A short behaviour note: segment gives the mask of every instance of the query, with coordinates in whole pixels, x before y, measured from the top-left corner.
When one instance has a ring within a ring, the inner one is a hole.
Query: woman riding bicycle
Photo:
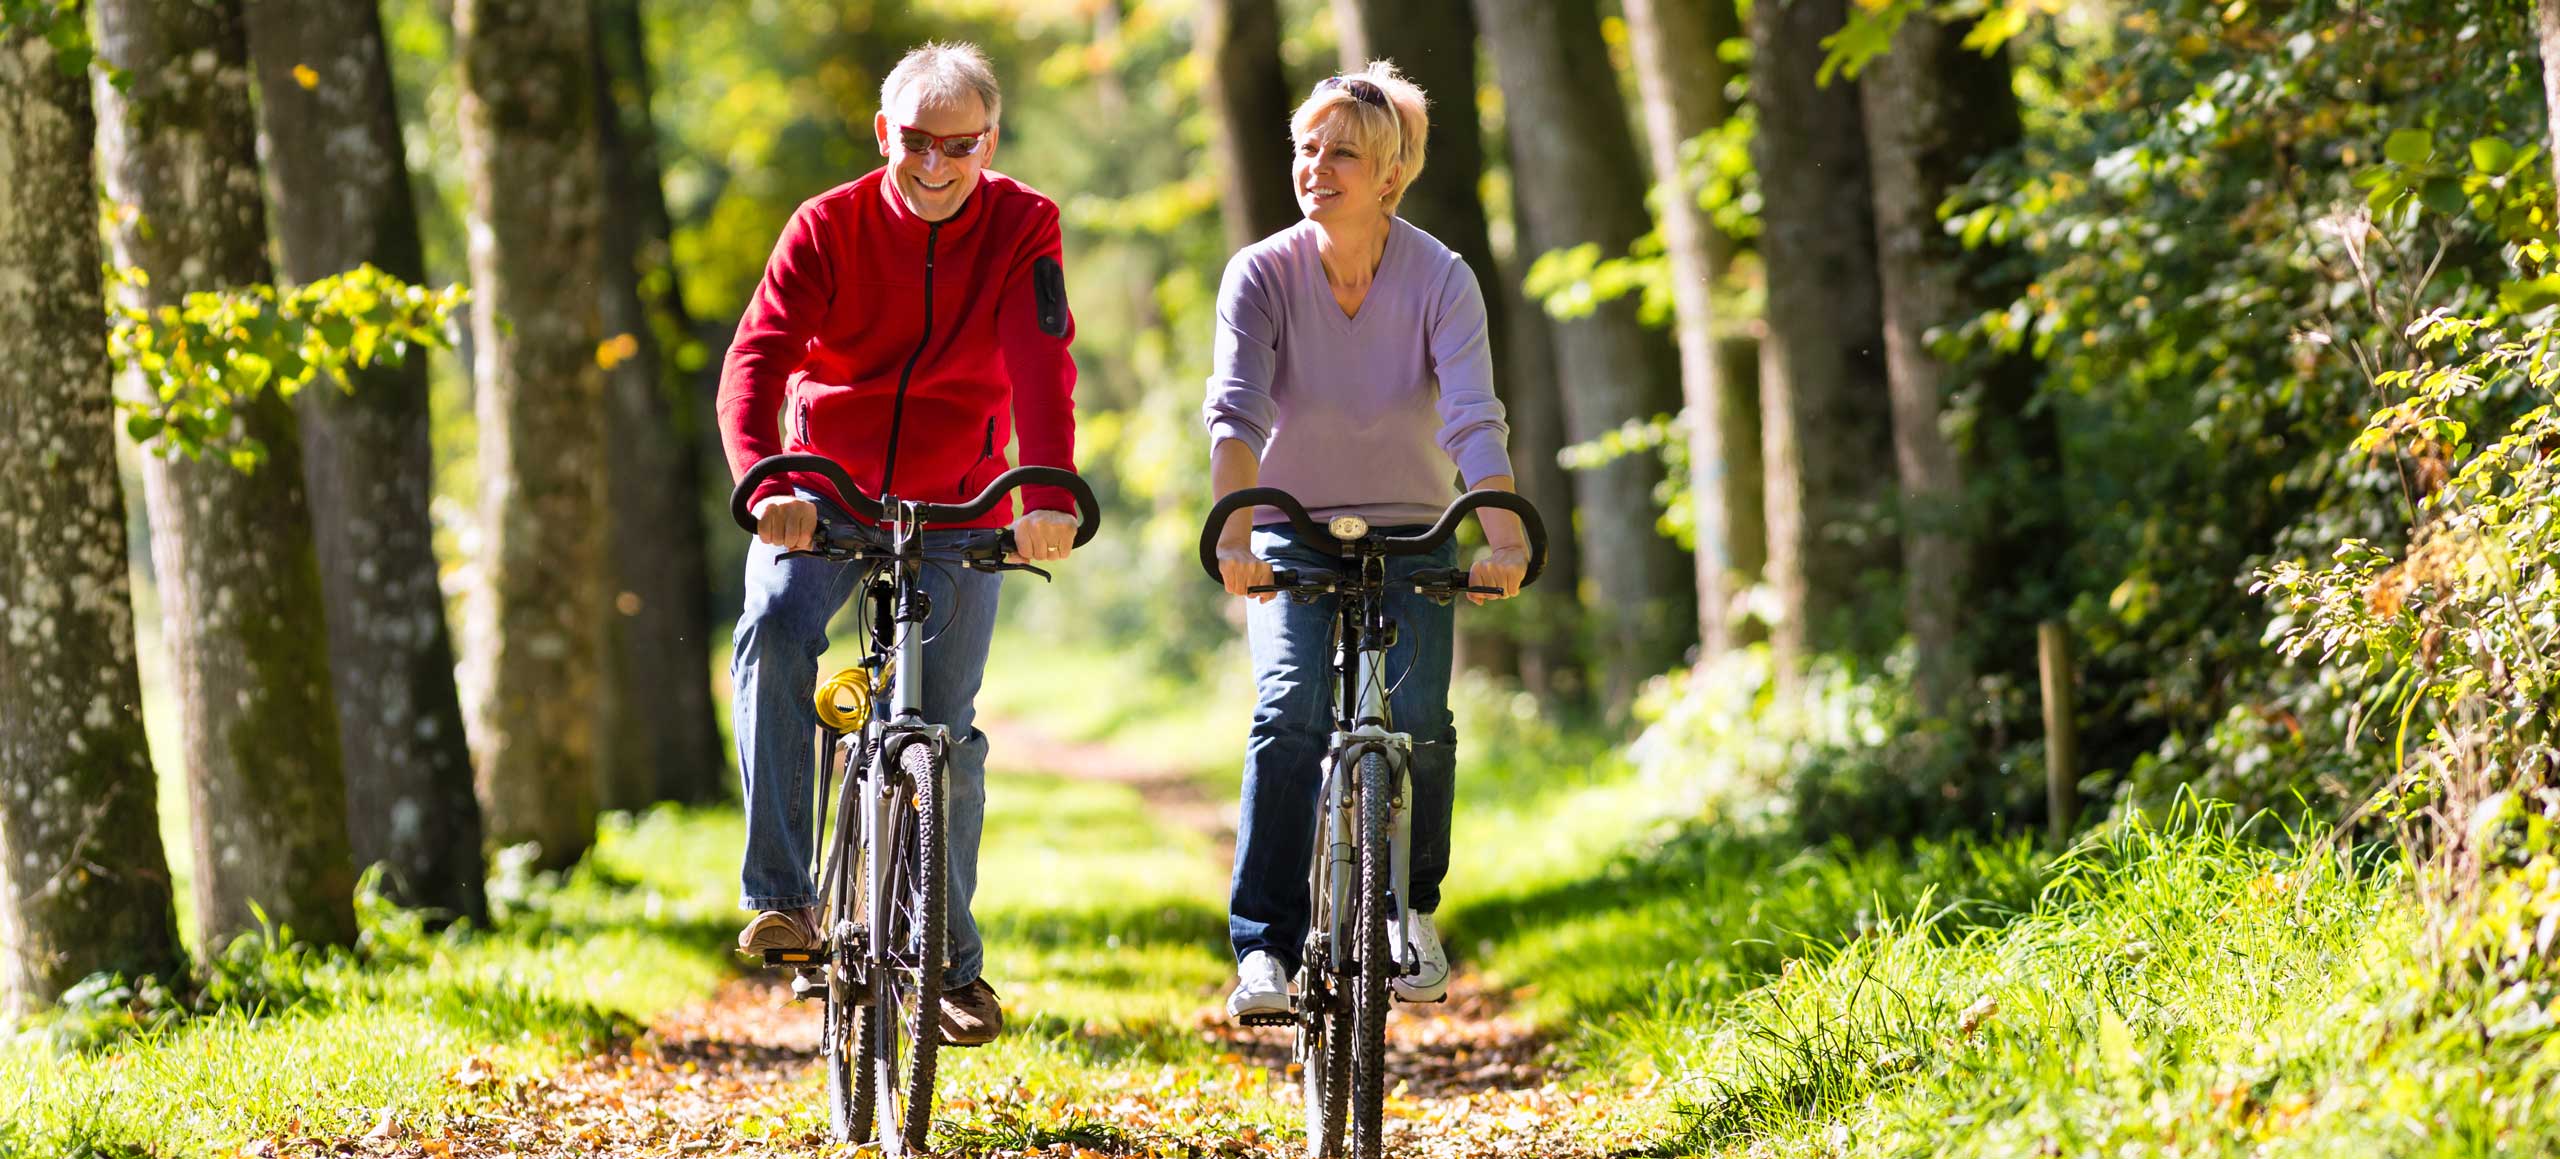
[[[1445,245],[1396,216],[1397,204],[1424,167],[1425,95],[1382,61],[1363,70],[1321,81],[1292,117],[1295,192],[1305,220],[1234,255],[1222,278],[1214,366],[1203,411],[1212,443],[1212,488],[1217,496],[1263,484],[1293,493],[1319,520],[1354,514],[1388,535],[1418,531],[1453,500],[1452,466],[1470,489],[1512,489],[1503,407],[1494,394],[1483,299],[1473,272]],[[1237,1017],[1285,1012],[1308,920],[1306,881],[1330,726],[1331,601],[1273,601],[1267,592],[1247,612],[1258,699],[1246,752],[1229,924],[1240,975],[1228,1008]],[[1413,738],[1410,938],[1419,968],[1394,983],[1398,999],[1428,1003],[1445,998],[1449,969],[1432,920],[1448,862],[1456,741],[1446,702],[1452,662],[1452,611],[1407,589],[1387,605],[1400,634],[1388,657],[1393,722]],[[1263,510],[1239,512],[1220,533],[1217,556],[1226,590],[1239,596],[1272,582],[1271,565],[1329,568],[1336,558]],[[1516,594],[1529,559],[1518,517],[1490,508],[1478,514],[1491,550],[1470,569],[1472,584]],[[1390,578],[1454,564],[1455,547],[1394,560]]]

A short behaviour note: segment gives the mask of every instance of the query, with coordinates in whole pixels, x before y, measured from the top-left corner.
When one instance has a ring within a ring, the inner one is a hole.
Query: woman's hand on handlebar
[[[793,551],[807,550],[811,547],[818,524],[817,508],[812,502],[789,495],[779,495],[766,498],[755,505],[754,512],[757,519],[757,536],[762,543]]]
[[[1009,526],[1017,549],[1004,558],[1007,563],[1040,563],[1065,560],[1072,550],[1080,522],[1074,515],[1055,510],[1039,509],[1026,511]]]
[[[1470,593],[1468,599],[1480,606],[1490,599],[1510,598],[1518,594],[1529,563],[1529,550],[1521,545],[1489,548],[1472,566],[1469,577],[1470,587],[1500,588],[1500,596]]]
[[[1261,602],[1268,602],[1277,594],[1269,591],[1251,592],[1252,587],[1268,587],[1275,583],[1271,565],[1253,552],[1248,541],[1240,543],[1221,540],[1216,553],[1224,588],[1231,595],[1248,597]]]

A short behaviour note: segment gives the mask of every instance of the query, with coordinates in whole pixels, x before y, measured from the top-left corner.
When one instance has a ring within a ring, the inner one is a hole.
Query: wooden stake
[[[2056,847],[2066,843],[2076,823],[2079,806],[2077,779],[2077,744],[2074,705],[2075,688],[2066,629],[2059,621],[2047,621],[2038,626],[2043,714],[2046,733],[2050,836]]]

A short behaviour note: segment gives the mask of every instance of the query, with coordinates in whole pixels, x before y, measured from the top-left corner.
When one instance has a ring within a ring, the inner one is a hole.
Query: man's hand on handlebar
[[[1006,555],[1005,562],[1010,564],[1055,562],[1066,559],[1072,550],[1079,525],[1076,516],[1056,510],[1041,509],[1026,511],[1009,526],[1017,549]]]
[[[1529,550],[1521,546],[1492,547],[1473,564],[1469,577],[1470,587],[1500,588],[1500,596],[1471,593],[1466,597],[1479,606],[1490,600],[1517,596],[1529,562]]]
[[[1275,583],[1271,565],[1252,551],[1249,542],[1229,542],[1222,540],[1217,547],[1216,556],[1225,590],[1231,595],[1242,596],[1267,603],[1277,594],[1270,591],[1252,592],[1253,587],[1270,587]]]
[[[757,536],[761,542],[791,551],[803,551],[811,548],[818,523],[818,515],[815,503],[789,495],[767,497],[755,505],[754,512],[757,519]]]

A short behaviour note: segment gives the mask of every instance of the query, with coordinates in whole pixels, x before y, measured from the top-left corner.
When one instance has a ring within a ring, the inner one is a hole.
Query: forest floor
[[[1232,1027],[1221,1009],[1227,979],[1219,905],[1232,834],[1231,814],[1189,770],[1143,760],[1103,743],[1070,741],[1018,722],[990,726],[999,754],[1037,754],[1038,771],[1000,768],[990,779],[990,817],[978,911],[989,932],[989,978],[1006,993],[1011,1028],[993,1048],[946,1052],[935,1143],[947,1155],[1275,1156],[1299,1154],[1299,1099],[1284,1031]],[[467,1064],[450,1079],[486,1088],[485,1106],[414,1124],[379,1121],[331,1146],[341,1154],[468,1156],[522,1155],[825,1154],[814,1006],[792,1002],[780,976],[758,972],[727,981],[711,999],[652,1018],[646,1030],[560,1071],[502,1079],[497,1068]],[[1466,972],[1446,1005],[1401,1008],[1390,1026],[1389,1138],[1395,1153],[1422,1159],[1604,1156],[1636,1140],[1607,1137],[1605,1085],[1578,1078],[1535,1025],[1512,1010],[1513,994]],[[1073,945],[1071,934],[1101,929],[1095,944]]]

